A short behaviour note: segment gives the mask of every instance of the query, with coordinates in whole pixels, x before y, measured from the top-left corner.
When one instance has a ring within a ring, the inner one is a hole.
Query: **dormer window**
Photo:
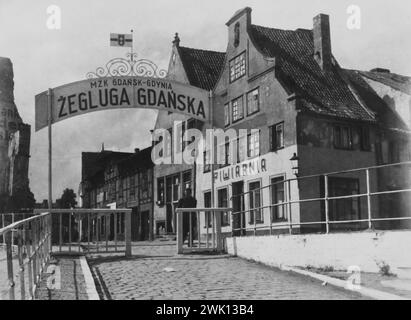
[[[245,75],[246,71],[246,67],[245,50],[244,52],[234,58],[229,62],[230,74],[230,82],[233,82],[238,79]]]
[[[238,46],[240,42],[240,25],[238,21],[235,25],[234,30],[234,46],[237,47],[238,47]]]

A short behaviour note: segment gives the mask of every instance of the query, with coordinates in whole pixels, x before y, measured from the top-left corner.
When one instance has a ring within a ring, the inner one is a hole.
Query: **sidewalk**
[[[346,288],[350,278],[358,285],[353,290],[366,295],[370,294],[372,296],[379,297],[379,299],[411,299],[411,280],[399,277],[397,275],[389,273],[384,274],[361,272],[355,275],[346,271],[334,270],[327,268],[322,269],[318,268],[309,267],[307,268],[288,268],[289,270],[315,278],[320,279],[327,283],[327,277],[330,277],[329,282]]]
[[[36,291],[36,300],[88,300],[88,297],[86,283],[81,262],[82,257],[73,255],[67,256],[57,256],[59,255],[53,257],[46,270],[43,274],[39,285]]]

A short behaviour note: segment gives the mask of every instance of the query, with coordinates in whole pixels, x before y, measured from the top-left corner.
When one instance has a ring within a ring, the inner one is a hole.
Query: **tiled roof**
[[[128,157],[117,162],[118,167],[120,176],[127,176],[127,174],[131,174],[139,170],[146,169],[153,167],[154,165],[152,161],[151,156],[152,147],[148,147],[148,148],[141,150],[138,152],[133,154]]]
[[[98,173],[103,171],[108,162],[113,161],[113,162],[129,157],[133,153],[116,152],[106,150],[108,151],[94,152],[82,152],[82,182],[93,177]]]
[[[225,52],[220,52],[196,49],[179,46],[178,48],[179,54],[181,59],[189,81],[191,85],[207,90],[212,90],[218,80],[222,68],[223,68],[225,57]]]
[[[411,77],[404,76],[393,73],[388,72],[364,71],[360,71],[361,75],[362,75],[370,79],[384,84],[404,93],[411,95]]]
[[[376,117],[373,111],[360,103],[355,97],[347,83],[343,78],[340,68],[334,58],[332,69],[324,73],[314,58],[314,53],[313,34],[312,30],[298,29],[294,31],[269,28],[255,25],[251,25],[251,35],[257,47],[264,55],[275,58],[276,64],[276,74],[290,91],[295,93],[300,97],[305,109],[318,114],[343,118],[367,121],[375,121]]]

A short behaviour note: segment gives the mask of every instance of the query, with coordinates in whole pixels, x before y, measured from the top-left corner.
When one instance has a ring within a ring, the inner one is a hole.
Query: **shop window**
[[[232,110],[232,119],[233,123],[234,123],[242,119],[243,119],[244,115],[243,100],[243,96],[240,97],[232,101],[232,106],[231,104]]]
[[[228,206],[228,190],[229,189],[226,188],[218,190],[218,207],[221,208],[227,208]],[[222,218],[221,225],[224,226],[229,226],[229,212],[223,212],[222,214]]]
[[[247,94],[247,114],[248,116],[253,114],[259,111],[259,90],[258,88],[252,91]]]
[[[263,217],[261,208],[261,196],[260,183],[261,182],[257,181],[249,184],[249,204],[250,208],[249,213],[249,222],[250,224],[254,224],[254,218],[256,223],[263,223]]]
[[[246,61],[245,52],[242,53],[236,57],[230,60],[229,64],[230,72],[230,82],[233,82],[245,75],[246,71]]]
[[[329,221],[336,221],[351,220],[360,219],[360,205],[358,196],[353,198],[341,199],[331,199],[329,209]],[[351,178],[341,178],[329,177],[329,196],[331,197],[346,196],[359,194],[359,180]]]
[[[211,192],[205,192],[204,195],[204,207],[207,208],[211,208]],[[206,222],[206,226],[211,227],[212,227],[212,212],[208,211],[205,212]]]
[[[271,221],[274,222],[283,220],[287,220],[286,213],[286,207],[283,203],[285,202],[285,193],[284,189],[285,189],[284,177],[276,177],[271,179],[271,183],[270,187],[271,193],[271,204],[276,206],[271,207]]]
[[[284,122],[281,122],[270,127],[271,149],[273,151],[280,150],[278,149],[284,148]]]
[[[252,130],[253,132],[247,136],[247,154],[249,158],[252,158],[260,155],[260,134],[259,130]]]
[[[347,126],[339,125],[335,125],[334,128],[334,147],[338,149],[344,149],[348,150],[352,149],[353,144],[352,140],[352,136],[351,127]]]
[[[162,177],[157,179],[157,199],[158,203],[162,204],[165,201],[164,196],[164,190],[165,192],[164,185],[164,178]]]

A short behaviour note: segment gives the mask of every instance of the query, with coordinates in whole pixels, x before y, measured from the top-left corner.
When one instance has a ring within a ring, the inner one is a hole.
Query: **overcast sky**
[[[130,0],[103,1],[99,0],[35,0],[0,0],[0,56],[10,57],[14,65],[16,104],[24,121],[32,125],[32,134],[30,168],[30,185],[38,202],[47,198],[47,129],[34,133],[34,95],[51,87],[85,79],[86,73],[104,65],[111,58],[125,55],[128,49],[109,46],[109,33],[127,33],[134,28],[134,50],[142,57],[154,60],[162,69],[167,67],[174,33],[179,32],[182,46],[222,51],[226,49],[227,32],[225,24],[237,9],[249,6],[253,9],[252,22],[259,25],[285,29],[312,28],[312,18],[319,13],[330,14],[333,54],[343,67],[367,70],[376,67],[384,67],[401,74],[411,75],[411,6],[409,1],[399,0],[384,1],[380,0],[312,0],[308,1],[284,0],[233,1],[211,0],[204,1],[186,0],[152,0],[148,1]],[[114,110],[93,113],[58,123],[53,126],[53,188],[54,198],[59,197],[65,187],[73,188],[77,192],[80,180],[82,151],[100,151],[103,141],[106,149],[120,151],[132,151],[135,147],[143,148],[150,145],[149,131],[154,125],[157,112],[149,110]],[[49,30],[46,26],[47,15],[46,8],[51,5],[59,5],[62,13],[62,30]],[[358,5],[361,10],[361,30],[350,30],[346,27],[348,16],[347,9],[351,4]]]

